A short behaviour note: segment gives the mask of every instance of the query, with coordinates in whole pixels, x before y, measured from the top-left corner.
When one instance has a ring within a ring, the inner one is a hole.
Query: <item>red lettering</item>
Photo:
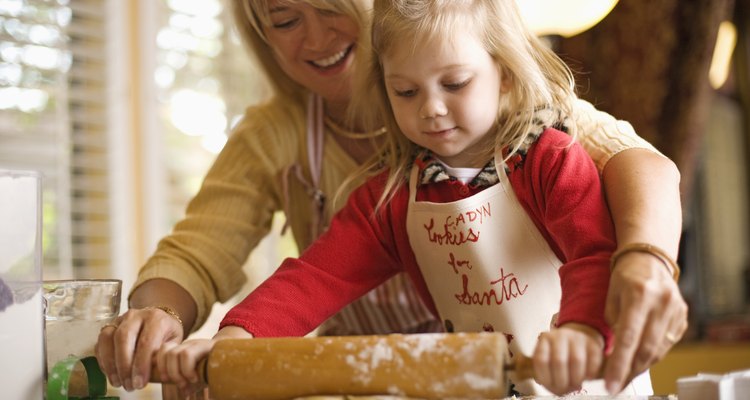
[[[443,232],[433,232],[434,225],[434,219],[431,218],[429,224],[423,225],[427,232],[428,238],[430,242],[442,245],[460,245],[469,242],[477,242],[479,239],[480,232],[470,228],[466,231],[460,231],[457,233],[452,232],[447,221],[443,226]]]
[[[469,278],[467,274],[462,274],[462,286],[463,290],[460,294],[456,294],[455,297],[460,304],[469,305],[500,305],[505,302],[521,296],[526,292],[528,285],[521,286],[517,279],[513,273],[505,274],[502,267],[500,270],[500,278],[490,282],[490,286],[495,285],[499,286],[500,292],[500,296],[493,287],[486,291],[470,291],[469,287]]]
[[[458,274],[458,267],[466,267],[464,268],[472,269],[472,265],[470,264],[468,260],[457,260],[452,252],[450,252],[449,255],[450,259],[449,259],[448,263],[453,269],[456,274]]]
[[[465,220],[463,214],[459,214],[457,218],[456,219],[456,225],[460,222],[465,224]]]

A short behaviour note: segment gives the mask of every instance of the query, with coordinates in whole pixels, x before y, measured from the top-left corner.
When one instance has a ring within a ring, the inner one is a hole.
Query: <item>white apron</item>
[[[502,332],[508,339],[511,354],[532,355],[539,334],[550,330],[560,306],[561,288],[558,270],[562,264],[516,198],[502,164],[495,163],[500,182],[468,198],[448,203],[415,202],[418,178],[418,166],[412,168],[409,184],[410,192],[406,225],[410,243],[423,276],[447,331],[466,332],[489,331]],[[516,390],[523,394],[550,394],[543,387],[530,380],[514,382]],[[641,385],[630,384],[623,393],[630,394],[652,394],[650,379],[647,372],[635,380],[648,380]],[[583,393],[594,394],[607,394],[603,381],[584,382]],[[499,152],[494,159],[503,160]]]

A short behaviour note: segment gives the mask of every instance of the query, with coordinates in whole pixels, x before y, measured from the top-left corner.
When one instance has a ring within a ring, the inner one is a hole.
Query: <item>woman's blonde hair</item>
[[[272,25],[270,15],[269,4],[271,0],[230,0],[233,18],[239,34],[252,56],[256,57],[273,88],[275,94],[289,99],[303,102],[305,99],[304,94],[308,91],[288,76],[279,66],[274,56],[273,51],[266,38],[265,30]],[[372,6],[372,0],[281,0],[285,3],[291,4],[298,3],[305,3],[319,9],[344,14],[354,19],[363,30],[370,25],[369,12]],[[370,37],[360,35],[360,40]]]
[[[391,169],[385,188],[376,209],[392,198],[396,188],[404,182],[418,147],[403,135],[397,124],[388,99],[381,60],[394,46],[416,46],[430,40],[446,40],[451,38],[453,33],[462,29],[472,29],[496,63],[503,81],[509,83],[509,92],[501,95],[496,127],[491,133],[495,136],[494,147],[487,150],[487,156],[491,155],[495,148],[509,147],[509,158],[521,147],[532,128],[534,111],[542,107],[552,106],[564,115],[570,115],[574,93],[574,81],[571,71],[563,61],[525,26],[514,0],[374,0],[371,41],[361,41],[363,45],[372,45],[359,56],[353,101],[354,109],[364,112],[363,119],[372,125],[384,123],[388,133],[383,153],[382,166]]]

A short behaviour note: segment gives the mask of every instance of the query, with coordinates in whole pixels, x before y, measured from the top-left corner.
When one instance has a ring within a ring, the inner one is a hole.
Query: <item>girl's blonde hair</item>
[[[265,30],[272,26],[269,6],[270,0],[230,0],[232,14],[240,37],[247,47],[252,56],[256,57],[273,88],[275,94],[295,101],[304,102],[307,90],[290,78],[279,66],[274,56],[273,51],[266,38]],[[319,9],[347,15],[355,20],[363,30],[370,25],[369,12],[372,7],[372,0],[281,0],[284,4],[305,3]],[[360,40],[366,36],[360,35]]]
[[[574,93],[574,80],[571,71],[563,61],[525,26],[514,0],[374,0],[371,42],[361,41],[362,45],[372,45],[368,51],[362,51],[359,57],[355,82],[354,109],[365,112],[361,117],[371,125],[384,123],[388,132],[382,159],[383,167],[391,169],[385,188],[376,209],[392,198],[397,187],[404,182],[418,147],[403,135],[397,124],[388,99],[381,60],[394,46],[415,46],[430,40],[450,40],[454,32],[463,29],[471,29],[495,61],[503,80],[509,83],[509,92],[501,94],[496,126],[490,134],[495,136],[494,147],[486,150],[488,157],[496,148],[509,147],[508,158],[517,152],[532,129],[534,111],[542,107],[552,106],[564,115],[570,115]]]

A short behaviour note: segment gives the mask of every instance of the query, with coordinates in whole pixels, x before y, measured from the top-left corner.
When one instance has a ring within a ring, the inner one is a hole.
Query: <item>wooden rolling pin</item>
[[[430,334],[299,338],[267,338],[224,340],[217,343],[208,356],[199,366],[199,373],[207,382],[212,398],[216,400],[245,399],[286,399],[317,395],[394,395],[430,399],[459,398],[503,398],[506,394],[508,378],[505,370],[514,369],[516,379],[524,379],[534,376],[530,359],[515,357],[517,363],[511,367],[508,362],[507,340],[499,333]]]

